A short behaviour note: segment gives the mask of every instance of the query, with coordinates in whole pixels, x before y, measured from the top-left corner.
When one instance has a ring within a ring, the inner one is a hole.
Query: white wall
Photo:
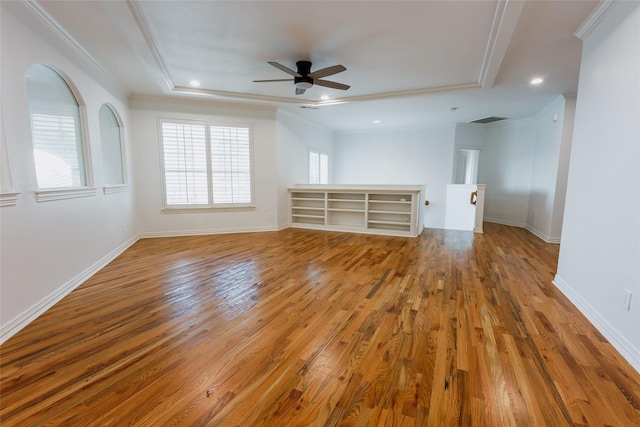
[[[550,234],[551,238],[559,242],[561,237],[566,197],[566,192],[570,161],[571,144],[572,144],[574,124],[576,100],[575,96],[569,97],[565,95],[565,102],[563,118],[563,128],[561,138],[555,187],[555,201],[552,212],[552,218]]]
[[[0,321],[3,341],[13,334],[71,290],[131,243],[135,237],[134,191],[131,187],[126,192],[104,195],[102,189],[102,165],[98,111],[104,102],[114,106],[124,123],[126,154],[130,160],[131,133],[128,108],[122,96],[109,92],[84,70],[77,53],[60,49],[65,44],[52,44],[57,38],[39,21],[25,22],[10,9],[25,7],[16,1],[8,9],[6,1],[1,3],[1,64],[2,110],[8,160],[10,165],[13,191],[20,193],[16,205],[0,208],[1,223],[0,234]],[[37,202],[34,195],[37,188],[24,73],[34,62],[44,62],[61,70],[76,88],[86,107],[87,133],[96,194],[90,197],[44,202]],[[129,179],[135,175],[129,166]]]
[[[550,236],[553,209],[555,201],[555,188],[560,149],[560,144],[563,126],[564,106],[565,102],[564,97],[560,96],[536,115],[536,139],[533,160],[529,199],[529,207],[526,225],[544,236]]]
[[[584,40],[572,146],[562,239],[556,283],[629,361],[640,372],[640,2],[619,2]],[[631,311],[623,309],[623,295],[625,288],[633,293]]]
[[[277,135],[278,165],[278,227],[285,227],[290,224],[288,187],[297,184],[308,184],[308,149],[313,149],[325,152],[329,155],[329,183],[333,183],[334,156],[333,151],[333,131],[327,129],[297,117],[283,110],[278,110],[276,131]]]
[[[548,242],[560,243],[569,159],[575,107],[575,98],[567,99],[563,96],[558,96],[555,100],[536,115],[536,138],[531,180],[528,214],[526,228]]]
[[[486,184],[484,216],[486,221],[522,227],[526,227],[529,205],[529,197],[534,154],[536,139],[536,119],[513,120],[487,125],[486,147],[482,154],[479,177],[477,182]]]
[[[160,236],[272,230],[276,229],[277,203],[277,168],[275,108],[236,104],[216,103],[195,98],[138,97],[131,99],[131,111],[135,156],[137,206],[138,220],[137,229],[142,236]],[[234,125],[251,125],[253,133],[253,152],[255,208],[223,208],[184,212],[163,210],[161,165],[158,126],[158,118],[206,120],[216,123]]]
[[[430,202],[429,206],[422,206],[424,214],[424,226],[430,228],[444,228],[446,204],[446,185],[451,183],[453,162],[455,125],[444,125],[439,127],[357,132],[345,132],[337,133],[334,145],[334,163],[333,175],[335,184],[390,184],[425,185],[425,193],[422,197]]]

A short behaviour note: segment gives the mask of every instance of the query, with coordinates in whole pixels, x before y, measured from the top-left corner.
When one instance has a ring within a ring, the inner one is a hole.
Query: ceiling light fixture
[[[378,124],[382,122],[379,120],[373,120],[374,125],[375,124]]]
[[[323,101],[326,101],[330,99],[331,98],[327,95],[323,95],[319,98]]]
[[[200,86],[200,82],[196,80],[191,80],[190,83],[191,86],[194,87],[198,87]]]
[[[531,86],[532,85],[537,85],[541,84],[544,80],[541,78],[535,78],[530,81]]]

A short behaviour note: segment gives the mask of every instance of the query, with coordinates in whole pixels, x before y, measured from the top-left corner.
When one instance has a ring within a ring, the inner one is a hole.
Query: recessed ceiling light
[[[375,124],[378,124],[382,122],[379,120],[373,120],[374,125]]]
[[[327,95],[323,95],[319,98],[324,101],[325,101],[330,99],[331,98]]]
[[[534,85],[538,85],[542,83],[544,80],[541,78],[535,78],[530,81],[530,84]]]
[[[191,86],[194,87],[198,87],[200,86],[200,82],[196,80],[191,80],[190,83]]]

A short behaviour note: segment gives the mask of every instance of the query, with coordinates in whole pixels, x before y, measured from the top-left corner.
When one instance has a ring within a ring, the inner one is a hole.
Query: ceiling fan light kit
[[[341,65],[336,65],[311,72],[312,63],[309,61],[296,61],[297,72],[283,65],[276,62],[268,62],[269,64],[294,77],[293,79],[257,80],[253,82],[269,82],[294,81],[295,91],[296,95],[304,94],[306,90],[315,85],[342,90],[347,90],[351,86],[327,80],[322,80],[321,78],[339,73],[347,69]]]

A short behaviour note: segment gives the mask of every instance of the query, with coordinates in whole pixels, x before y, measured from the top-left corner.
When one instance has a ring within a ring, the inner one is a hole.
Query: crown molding
[[[597,26],[600,22],[617,4],[619,0],[601,0],[597,7],[595,8],[583,23],[574,34],[578,39],[584,40]]]
[[[326,101],[318,101],[292,98],[269,96],[236,92],[219,91],[215,90],[184,87],[175,87],[171,92],[175,94],[196,95],[204,97],[228,100],[233,101],[243,101],[264,102],[278,104],[299,104],[314,107],[319,107],[343,104],[347,103],[401,98],[436,93],[457,91],[473,89],[479,89],[480,87],[478,83],[473,82],[454,85],[431,87],[400,91],[386,92],[334,99]]]
[[[329,101],[316,101],[317,106],[330,105],[337,103],[390,99],[424,95],[428,94],[446,92],[458,91],[472,89],[479,89],[480,87],[477,82],[473,82],[469,83],[466,83],[451,85],[430,87],[408,90],[377,93],[372,94],[341,98],[335,102]]]
[[[526,1],[516,1],[500,0],[497,3],[492,24],[478,81],[478,84],[483,88],[489,88],[493,87],[499,70],[502,64],[512,37],[515,32],[518,22],[526,4]]]
[[[111,75],[93,55],[77,40],[73,36],[66,28],[62,25],[42,6],[35,0],[22,0],[22,2],[27,8],[31,12],[35,15],[51,30],[69,46],[102,72],[111,77]]]
[[[162,58],[147,24],[147,19],[137,3],[131,0],[127,0],[126,3],[133,17],[135,22],[139,29],[149,50],[151,53],[160,71],[170,93],[176,89],[176,88],[174,83]]]

